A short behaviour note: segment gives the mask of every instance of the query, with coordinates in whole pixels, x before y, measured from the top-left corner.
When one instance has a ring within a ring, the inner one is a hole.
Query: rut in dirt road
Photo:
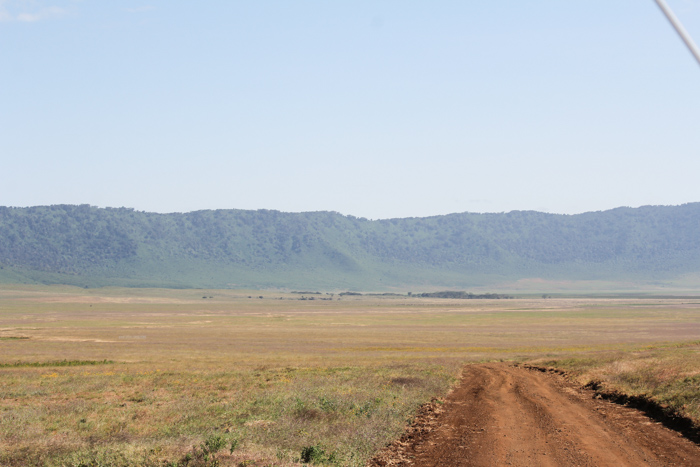
[[[592,398],[591,392],[573,386],[557,376],[498,363],[466,366],[461,385],[452,392],[436,417],[425,415],[399,440],[370,462],[370,466],[499,466],[504,465],[527,466],[700,466],[700,447],[676,433],[647,418],[639,411]]]

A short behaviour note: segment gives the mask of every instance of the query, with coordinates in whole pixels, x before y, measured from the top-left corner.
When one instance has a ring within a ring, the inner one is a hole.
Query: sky
[[[458,212],[502,212],[528,210],[570,214],[625,206],[674,205],[700,201],[700,68],[653,0],[574,0],[422,1],[402,0],[274,1],[0,0],[0,206],[86,204],[160,212],[185,212],[204,209],[271,209],[290,212],[329,211],[369,218],[421,217]],[[700,0],[667,0],[696,43],[700,41]]]

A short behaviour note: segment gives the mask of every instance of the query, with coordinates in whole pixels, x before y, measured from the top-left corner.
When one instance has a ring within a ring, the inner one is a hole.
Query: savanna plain
[[[95,466],[248,466],[314,464],[360,466],[402,433],[421,405],[442,398],[456,384],[465,365],[479,362],[504,361],[564,369],[571,380],[631,395],[644,395],[670,411],[698,422],[700,418],[700,298],[523,298],[496,300],[468,300],[391,296],[304,294],[267,291],[137,289],[115,288],[85,289],[62,286],[6,286],[0,288],[0,465]]]

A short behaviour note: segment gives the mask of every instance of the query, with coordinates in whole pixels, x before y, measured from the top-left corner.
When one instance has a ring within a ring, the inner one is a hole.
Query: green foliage
[[[222,210],[164,214],[140,212],[131,209],[64,205],[17,208],[0,207],[0,282],[63,283],[84,286],[115,285],[185,287],[298,287],[362,289],[403,285],[467,285],[477,277],[483,281],[525,277],[556,277],[560,279],[658,279],[696,271],[700,262],[700,202],[672,207],[648,206],[636,209],[626,208],[575,215],[559,215],[525,211],[495,214],[458,213],[444,216],[371,221],[331,212],[285,213],[274,211]]]
[[[226,440],[223,436],[213,435],[204,441],[202,446],[202,450],[212,454],[216,453],[222,449],[226,444]]]
[[[179,462],[172,464],[172,467],[218,467],[220,464],[216,455],[220,450],[224,448],[227,443],[227,439],[219,435],[211,435],[201,443],[200,447],[194,446],[192,451],[181,458]],[[231,452],[235,449],[232,443]]]
[[[334,453],[327,454],[323,448],[317,445],[312,446],[307,446],[302,449],[300,457],[300,461],[304,463],[321,464],[333,464],[337,463],[337,459]]]

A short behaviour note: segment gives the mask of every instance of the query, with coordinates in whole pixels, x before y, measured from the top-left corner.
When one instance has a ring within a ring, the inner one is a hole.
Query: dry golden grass
[[[216,456],[222,465],[294,465],[309,456],[324,464],[361,465],[379,448],[398,435],[419,405],[446,392],[465,363],[495,359],[559,361],[584,354],[604,364],[589,366],[599,379],[605,374],[626,374],[662,361],[670,345],[699,339],[700,333],[700,304],[682,300],[541,299],[521,300],[437,300],[394,297],[334,297],[330,300],[299,301],[300,295],[252,291],[130,289],[81,289],[66,287],[0,287],[0,364],[67,361],[113,361],[95,365],[1,366],[0,411],[0,462],[4,465],[162,465],[165,461],[183,464],[187,453],[201,462],[208,442],[226,444]],[[658,376],[663,382],[698,376],[687,346],[674,348],[680,370]],[[634,356],[609,360],[596,356]]]

